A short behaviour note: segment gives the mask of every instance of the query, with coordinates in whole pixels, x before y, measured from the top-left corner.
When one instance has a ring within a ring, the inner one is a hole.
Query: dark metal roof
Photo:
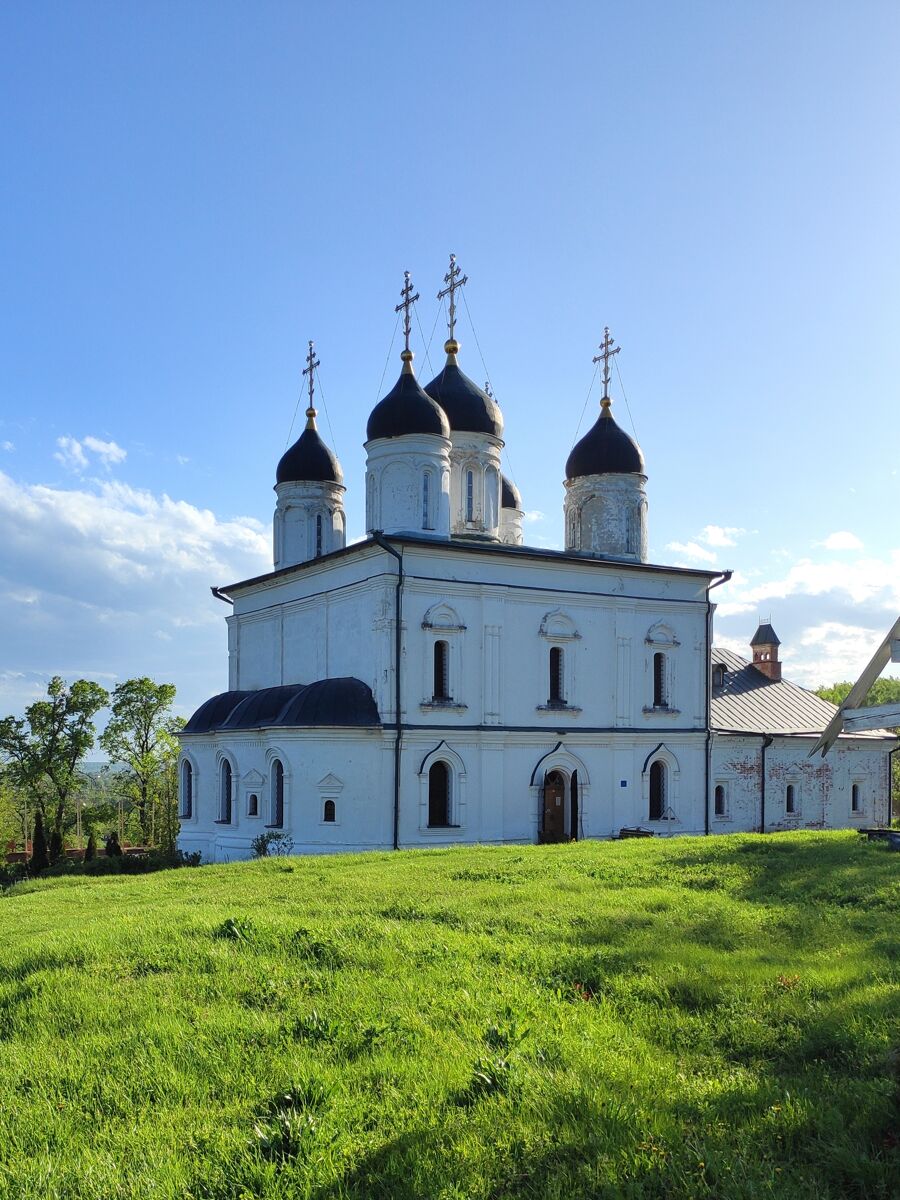
[[[725,649],[712,647],[712,662],[724,664],[726,671],[723,686],[712,688],[711,723],[714,730],[722,732],[772,734],[817,735],[824,729],[836,711],[836,706],[809,691],[785,680],[773,681],[741,657]],[[874,736],[869,733],[852,735],[856,737]]]
[[[643,474],[645,470],[643,455],[637,443],[619,427],[612,416],[609,408],[605,408],[594,425],[572,450],[566,464],[566,478],[570,480],[591,475],[614,473]]]
[[[308,685],[294,684],[248,691],[229,691],[213,697],[198,708],[185,727],[184,733],[205,733],[221,730],[243,730],[276,727],[346,727],[379,726],[381,722],[372,692],[361,680],[351,677],[319,680]]]
[[[276,473],[276,482],[314,482],[323,481],[342,483],[343,477],[341,468],[336,457],[322,440],[315,426],[305,428],[298,440],[286,451],[279,462]]]
[[[405,362],[403,371],[393,389],[375,407],[370,415],[367,426],[367,440],[398,437],[413,434],[435,434],[449,438],[450,427],[443,409],[420,387],[409,364]]]
[[[781,645],[780,640],[775,633],[771,624],[767,623],[760,623],[759,626],[750,643],[751,646],[762,645]]]
[[[455,360],[455,355],[449,355],[447,363],[442,370],[425,388],[426,393],[438,403],[447,415],[451,430],[492,434],[498,438],[502,437],[503,419],[499,407],[493,399],[462,372]]]
[[[521,496],[516,486],[505,475],[501,475],[501,508],[521,510],[522,507]]]
[[[573,552],[468,539],[440,540],[405,533],[388,535],[385,539],[394,545],[419,547],[424,549],[466,553],[472,553],[568,563],[591,567],[611,567],[627,573],[651,571],[679,576],[689,576],[711,580],[723,576],[724,572],[705,569],[646,563],[611,556],[591,555]],[[238,589],[283,578],[307,570],[319,570],[342,558],[349,558],[370,550],[379,548],[379,543],[371,536],[327,554],[214,589],[217,598],[225,598]]]

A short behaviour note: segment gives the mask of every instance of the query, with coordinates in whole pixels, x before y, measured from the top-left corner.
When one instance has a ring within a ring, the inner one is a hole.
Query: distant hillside
[[[899,856],[848,833],[586,843],[551,847],[470,848],[310,859],[275,859],[132,878],[60,879],[20,885],[0,897],[0,1194],[21,1200],[127,1198],[478,1200],[520,1198],[894,1198],[900,1173],[897,1052],[900,1040]]]

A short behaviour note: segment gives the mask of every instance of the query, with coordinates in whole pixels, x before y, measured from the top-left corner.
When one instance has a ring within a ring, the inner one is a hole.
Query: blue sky
[[[506,419],[507,467],[523,494],[531,543],[561,546],[564,459],[597,413],[592,361],[606,323],[622,347],[613,389],[617,419],[637,435],[648,463],[651,559],[738,570],[718,596],[717,638],[740,652],[763,614],[781,634],[787,674],[808,685],[856,675],[900,609],[896,415],[900,357],[900,138],[900,8],[895,4],[533,4],[19,3],[0,10],[0,196],[0,630],[0,712],[20,710],[55,671],[107,683],[143,672],[178,683],[183,711],[226,686],[223,610],[208,589],[268,567],[275,467],[291,428],[308,338],[316,339],[326,412],[319,423],[345,468],[349,535],[362,535],[365,418],[399,368],[394,311],[405,268],[422,294],[412,341],[421,378],[440,362],[444,328],[436,297],[451,249],[470,278],[459,330],[463,367],[480,383],[488,374]]]

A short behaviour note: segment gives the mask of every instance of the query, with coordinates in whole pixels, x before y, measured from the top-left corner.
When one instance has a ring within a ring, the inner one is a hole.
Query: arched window
[[[725,815],[725,787],[720,784],[715,787],[714,800],[714,811],[715,815],[720,817]]]
[[[565,705],[564,676],[564,650],[560,647],[555,646],[550,648],[549,665],[549,705]]]
[[[283,764],[279,759],[275,759],[272,764],[271,773],[271,827],[282,827],[284,822],[284,771]]]
[[[193,800],[193,768],[190,760],[184,760],[182,766],[182,779],[181,818],[187,820],[192,818]]]
[[[220,773],[220,793],[219,816],[220,822],[230,824],[232,820],[232,804],[233,782],[232,766],[228,759],[224,759],[221,764]]]
[[[467,522],[474,522],[474,472],[470,470],[466,472],[466,493],[465,510],[466,514],[465,518]]]
[[[330,799],[324,801],[323,812],[323,821],[327,823],[334,823],[336,819],[336,805],[334,800]]]
[[[666,767],[662,761],[658,760],[652,763],[650,770],[649,820],[662,820],[666,809]]]
[[[667,707],[666,686],[666,663],[665,654],[658,652],[654,654],[653,665],[653,688],[653,707]]]
[[[322,556],[323,550],[323,521],[321,513],[316,515],[316,557]]]
[[[259,816],[259,811],[258,794],[253,793],[248,796],[248,816],[255,817]]]
[[[427,530],[433,528],[433,523],[431,517],[431,499],[430,495],[431,487],[431,473],[427,471],[423,474],[422,491],[422,528]]]
[[[788,784],[786,788],[785,803],[786,813],[791,814],[795,812],[795,788],[793,784]]]
[[[449,647],[447,641],[439,640],[434,642],[433,655],[433,699],[438,700],[445,700],[450,699],[449,680]]]
[[[853,783],[851,790],[851,812],[857,812],[861,811],[861,789],[859,784]]]
[[[434,762],[429,771],[428,818],[428,827],[446,827],[450,825],[450,772],[447,764],[441,761]]]

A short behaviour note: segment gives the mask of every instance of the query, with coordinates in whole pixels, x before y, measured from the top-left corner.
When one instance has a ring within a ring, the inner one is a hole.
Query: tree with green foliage
[[[175,685],[166,683],[158,684],[146,677],[125,680],[113,690],[111,705],[111,717],[99,742],[112,761],[126,767],[135,790],[141,833],[146,844],[151,842],[153,833],[151,808],[154,792],[170,748],[172,718],[170,709],[176,694]]]
[[[44,827],[43,817],[41,810],[37,809],[34,822],[34,830],[32,840],[32,853],[29,863],[29,872],[33,875],[37,875],[50,866],[50,860]]]
[[[42,819],[42,825],[61,835],[68,805],[78,779],[78,765],[94,744],[95,732],[93,718],[109,701],[108,693],[100,685],[88,680],[77,680],[69,686],[60,676],[55,676],[48,685],[47,698],[33,703],[26,708],[24,718],[7,717],[0,720],[0,752],[12,783],[25,791]]]
[[[94,833],[92,830],[89,835],[84,855],[84,861],[87,862],[93,861],[97,855],[96,838]]]

